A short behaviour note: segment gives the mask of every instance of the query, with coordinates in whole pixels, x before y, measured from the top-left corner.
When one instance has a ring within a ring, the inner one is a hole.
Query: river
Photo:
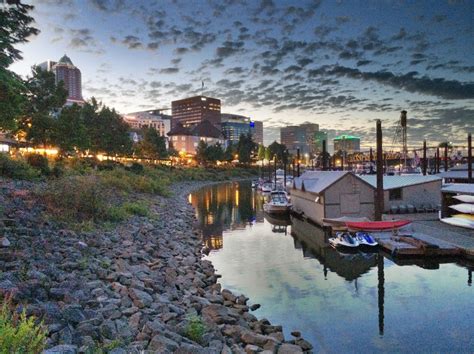
[[[263,195],[251,189],[250,182],[233,182],[206,187],[190,195],[189,200],[195,208],[204,243],[212,250],[207,257],[222,276],[220,280],[221,286],[237,293],[243,293],[250,298],[250,303],[260,303],[262,307],[252,313],[259,318],[267,318],[274,324],[282,324],[286,339],[291,338],[290,331],[300,330],[304,338],[312,343],[315,352],[341,353],[354,352],[474,352],[474,289],[472,285],[472,265],[446,260],[392,260],[379,252],[369,253],[343,254],[327,246],[323,230],[298,219],[281,220],[267,217],[263,212]]]

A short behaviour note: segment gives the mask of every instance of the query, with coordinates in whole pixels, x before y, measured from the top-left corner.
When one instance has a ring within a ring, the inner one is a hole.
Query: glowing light
[[[58,149],[54,148],[37,148],[29,147],[27,148],[21,148],[19,149],[20,153],[24,154],[25,153],[32,153],[46,155],[51,155],[53,156],[58,154],[59,153]]]
[[[9,150],[9,145],[4,144],[0,144],[0,152],[8,152]]]

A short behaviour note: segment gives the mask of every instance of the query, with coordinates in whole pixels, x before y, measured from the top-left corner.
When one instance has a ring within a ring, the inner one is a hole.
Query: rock
[[[299,346],[291,344],[285,343],[278,348],[278,354],[290,354],[303,353],[303,350]]]
[[[204,319],[217,324],[234,324],[238,321],[235,318],[231,317],[228,309],[224,306],[217,304],[211,304],[204,307],[201,312]]]
[[[10,246],[11,244],[7,237],[4,237],[0,238],[0,247],[2,247],[6,248]]]
[[[156,351],[158,353],[166,353],[173,352],[178,349],[178,344],[172,340],[163,336],[159,335],[155,335],[151,340],[149,344],[147,349],[150,350]]]
[[[80,305],[69,305],[64,308],[63,313],[62,313],[65,320],[71,323],[76,324],[80,323],[81,321],[85,320],[85,316]]]
[[[292,330],[291,335],[297,338],[301,337],[301,332],[299,331],[293,331]]]
[[[147,293],[143,291],[133,288],[129,290],[129,296],[132,298],[133,302],[137,307],[142,308],[150,306],[153,301],[153,298]]]
[[[249,344],[253,344],[262,347],[268,342],[277,342],[274,338],[255,333],[250,331],[246,331],[241,335],[241,339],[243,343]]]
[[[231,301],[229,302],[235,303],[237,299],[238,298],[229,291],[230,290],[224,289],[223,289],[221,293],[224,299],[224,300]]]
[[[117,333],[117,331],[115,323],[111,320],[106,320],[100,327],[100,331],[101,335],[108,339],[112,339],[110,340],[116,339]]]
[[[261,348],[255,345],[247,344],[244,349],[246,354],[253,354],[261,352]]]
[[[44,351],[43,354],[75,354],[79,351],[78,350],[77,346],[73,345],[66,345],[62,344],[64,345],[58,345]]]
[[[302,338],[299,338],[295,340],[295,344],[301,347],[303,351],[308,351],[314,348],[313,347],[313,346],[307,341]]]
[[[253,311],[254,311],[260,308],[262,306],[259,304],[254,304],[250,306],[250,310]]]

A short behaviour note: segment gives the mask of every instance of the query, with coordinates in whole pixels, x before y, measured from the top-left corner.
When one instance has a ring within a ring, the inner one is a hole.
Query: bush
[[[14,179],[31,180],[37,179],[39,176],[39,171],[31,167],[29,164],[22,160],[13,160],[7,155],[0,153],[0,175],[6,177]]]
[[[119,167],[123,167],[123,164],[120,164],[122,163],[111,160],[104,160],[106,161],[102,161],[97,164],[97,169],[100,171],[111,171]]]
[[[187,321],[187,324],[184,330],[184,335],[188,338],[198,343],[202,343],[203,337],[207,329],[204,323],[200,317],[196,316],[190,316]]]
[[[149,214],[149,206],[144,202],[126,202],[128,203],[124,203],[123,207],[126,212],[133,215],[144,216],[148,216]]]
[[[38,154],[30,154],[28,155],[27,156],[27,161],[29,165],[38,170],[42,173],[41,174],[46,176],[49,175],[50,171],[48,160],[45,156]]]
[[[57,161],[51,171],[51,175],[57,178],[58,178],[62,177],[65,173],[65,167],[63,162],[61,161]]]
[[[4,299],[0,309],[0,353],[41,353],[45,347],[47,331],[40,322],[39,326],[35,324],[35,318],[32,316],[27,318],[25,310],[19,315],[15,310],[15,306],[12,305],[11,298]]]
[[[143,165],[142,165],[138,163],[134,162],[131,166],[126,168],[129,171],[133,173],[141,175],[142,174],[143,174],[145,169],[144,169]]]

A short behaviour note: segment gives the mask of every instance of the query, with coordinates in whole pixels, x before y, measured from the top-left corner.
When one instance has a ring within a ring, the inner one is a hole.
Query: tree
[[[54,73],[43,70],[38,67],[32,67],[32,76],[28,78],[25,84],[27,91],[28,102],[27,102],[25,115],[20,120],[21,129],[25,131],[27,140],[45,146],[52,143],[56,121],[52,114],[58,114],[59,110],[66,103],[67,93],[61,81],[57,86]]]
[[[208,162],[210,162],[214,163],[217,161],[222,161],[224,157],[224,152],[220,143],[215,143],[217,144],[210,145],[207,147],[206,152],[206,158]]]
[[[272,157],[271,154],[271,152],[268,146],[266,149],[265,147],[265,160],[270,161]]]
[[[287,164],[288,160],[288,156],[289,156],[286,146],[275,141],[273,143],[268,146],[268,148],[270,151],[270,156],[272,160],[275,155],[277,159],[277,160]]]
[[[27,42],[27,38],[40,32],[29,25],[35,20],[27,13],[32,10],[34,6],[22,4],[19,1],[15,4],[11,4],[7,7],[0,7],[0,129],[11,130],[15,130],[17,126],[16,120],[22,113],[26,102],[25,93],[26,89],[21,78],[18,76],[6,68],[15,61],[22,59],[20,50],[14,48],[14,45]]]
[[[237,152],[236,147],[234,144],[230,143],[229,144],[226,149],[223,156],[223,160],[226,161],[231,162],[234,158],[234,157]]]
[[[257,158],[260,162],[261,161],[265,159],[265,148],[263,144],[261,145],[259,145],[258,148]]]
[[[166,145],[165,138],[159,135],[157,131],[152,128],[147,127],[142,130],[143,136],[143,140],[138,143],[139,154],[147,158],[158,159],[162,159],[168,157],[168,153],[166,149]]]
[[[446,148],[451,149],[453,147],[451,142],[446,142],[448,141],[439,143],[438,147],[443,148],[448,147]]]
[[[242,163],[247,164],[251,162],[251,158],[252,154],[256,147],[256,144],[253,142],[251,134],[242,134],[239,139],[237,147],[237,152],[239,156],[239,161]]]
[[[81,107],[76,104],[72,105],[72,106],[63,108],[57,120],[53,137],[54,143],[60,148],[62,152],[66,152],[75,150],[84,151],[90,149],[91,144],[86,125],[85,126],[83,111]]]
[[[207,160],[206,149],[207,151],[208,145],[205,141],[201,140],[200,140],[196,149],[196,156],[195,156],[198,163],[205,163]]]
[[[91,142],[91,151],[94,153],[105,153],[110,155],[121,154],[125,154],[131,152],[132,142],[129,135],[130,127],[126,124],[115,110],[98,103],[93,96],[90,101],[85,104],[83,108],[84,119]]]

